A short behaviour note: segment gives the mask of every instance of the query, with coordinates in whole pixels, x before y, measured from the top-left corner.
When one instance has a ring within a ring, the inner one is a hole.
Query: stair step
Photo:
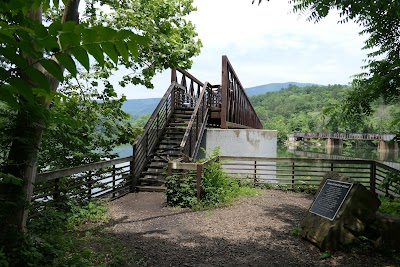
[[[161,179],[164,177],[159,177],[145,176],[144,178],[140,178],[139,181],[141,181],[143,183],[156,183],[165,184],[166,182],[166,180],[165,179]]]
[[[136,189],[141,192],[164,192],[167,188],[164,186],[136,186]]]

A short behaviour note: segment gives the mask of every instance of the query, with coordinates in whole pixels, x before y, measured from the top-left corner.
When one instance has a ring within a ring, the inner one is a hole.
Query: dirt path
[[[140,265],[148,266],[276,266],[397,266],[381,255],[359,255],[338,253],[326,260],[320,260],[320,253],[312,246],[291,234],[292,230],[297,227],[306,213],[312,201],[310,197],[294,193],[290,193],[274,190],[263,190],[259,196],[241,199],[232,206],[218,209],[194,212],[186,209],[179,209],[166,207],[163,193],[142,193],[130,194],[110,204],[110,214],[113,222],[108,229],[127,245],[135,250],[142,250],[146,260]]]

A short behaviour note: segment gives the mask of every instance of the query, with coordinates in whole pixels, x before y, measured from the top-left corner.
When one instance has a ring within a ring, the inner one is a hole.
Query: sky
[[[305,16],[292,13],[290,4],[285,0],[279,0],[263,1],[260,5],[252,4],[252,0],[194,0],[194,5],[199,9],[188,17],[195,25],[203,45],[200,55],[194,58],[192,67],[189,72],[202,81],[207,81],[213,84],[221,84],[221,69],[222,55],[227,55],[243,86],[247,88],[270,83],[291,82],[301,82],[325,85],[332,84],[348,84],[352,80],[351,76],[360,72],[367,52],[362,50],[363,44],[366,37],[359,35],[361,28],[353,22],[338,24],[339,16],[333,13],[318,23],[308,22]],[[156,75],[153,81],[155,89],[147,89],[141,86],[130,86],[126,88],[116,88],[119,95],[123,94],[129,99],[137,99],[162,97],[170,83],[170,69]]]

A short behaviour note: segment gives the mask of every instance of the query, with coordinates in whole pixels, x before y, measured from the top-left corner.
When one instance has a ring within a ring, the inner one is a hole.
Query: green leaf
[[[44,88],[42,89],[50,90],[50,86],[47,78],[42,72],[37,69],[33,67],[29,66],[24,71],[31,80],[35,87]]]
[[[7,84],[4,84],[0,86],[0,100],[5,103],[11,108],[15,110],[18,110],[19,108],[19,104],[16,97],[12,94],[14,94],[17,92],[16,88]]]
[[[64,79],[63,73],[59,65],[53,60],[47,59],[43,59],[45,60],[40,61],[40,64],[55,78],[60,81],[63,81]]]
[[[14,64],[22,69],[26,67],[27,65],[27,64],[23,57],[20,56],[17,52],[15,48],[4,47],[0,47],[0,54],[4,56],[6,58],[13,64]]]
[[[112,60],[117,64],[118,62],[118,53],[113,43],[109,42],[104,42],[106,43],[102,43],[102,48],[103,52],[105,52],[111,59]]]
[[[50,5],[50,0],[41,0],[42,2],[42,9],[44,13],[45,11],[46,13],[47,9],[49,9]]]
[[[50,25],[48,29],[50,34],[53,35],[58,35],[59,31],[62,31],[63,26],[60,21],[56,21],[54,22]]]
[[[82,65],[88,72],[90,68],[90,66],[89,57],[86,50],[83,48],[78,46],[78,47],[71,48],[70,51],[73,55]]]
[[[74,61],[70,55],[66,53],[59,53],[55,55],[58,61],[70,72],[72,76],[76,77],[77,73],[77,69]]]
[[[0,68],[0,80],[3,81],[8,80],[6,79],[10,78],[10,73],[4,69],[2,68]]]
[[[133,57],[137,60],[138,58],[138,54],[139,52],[137,43],[134,41],[131,40],[127,42],[126,43]]]
[[[111,28],[107,27],[95,27],[94,29],[100,37],[101,40],[104,41],[110,41],[114,40],[117,33],[117,31]]]
[[[48,34],[47,30],[45,26],[39,23],[36,23],[34,26],[34,31],[36,35],[40,38],[45,38]]]
[[[58,9],[59,7],[59,0],[54,0],[52,1],[54,6],[54,7]]]
[[[18,92],[16,93],[24,97],[28,102],[33,103],[34,101],[34,97],[31,90],[31,86],[21,78],[19,78],[13,77],[9,79],[9,84],[15,88]]]
[[[104,66],[104,57],[102,49],[101,49],[99,44],[88,44],[86,45],[85,46],[86,50],[93,56],[100,65],[100,66]]]
[[[114,43],[117,50],[122,57],[125,62],[128,62],[129,60],[129,53],[128,48],[125,42],[121,41]]]
[[[12,185],[22,186],[23,184],[23,179],[19,178],[16,177],[10,174],[0,173],[0,184],[14,184]]]
[[[76,24],[74,21],[68,21],[62,24],[62,30],[65,32],[73,32],[75,28]]]
[[[73,32],[64,32],[60,35],[59,40],[60,44],[63,51],[64,51],[72,47],[75,47],[80,46],[80,36],[76,34]]]
[[[83,44],[91,44],[99,41],[98,35],[96,31],[91,29],[85,29],[83,30],[82,31],[82,38]]]
[[[38,97],[43,97],[45,98],[45,102],[49,102],[53,99],[54,95],[53,92],[55,91],[48,91],[44,90],[41,88],[32,88],[32,93]]]

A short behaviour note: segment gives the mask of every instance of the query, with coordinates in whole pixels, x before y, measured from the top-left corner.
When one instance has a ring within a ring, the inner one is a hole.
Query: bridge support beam
[[[338,147],[342,148],[343,146],[343,141],[342,139],[338,139],[328,138],[326,142],[326,147]]]
[[[383,141],[383,140],[378,143],[377,153],[378,151],[378,159],[384,161],[390,158],[392,158],[395,160],[397,160],[398,156],[398,143],[396,142],[391,142]]]
[[[378,151],[398,151],[398,143],[396,142],[392,142],[380,141],[378,145]]]

